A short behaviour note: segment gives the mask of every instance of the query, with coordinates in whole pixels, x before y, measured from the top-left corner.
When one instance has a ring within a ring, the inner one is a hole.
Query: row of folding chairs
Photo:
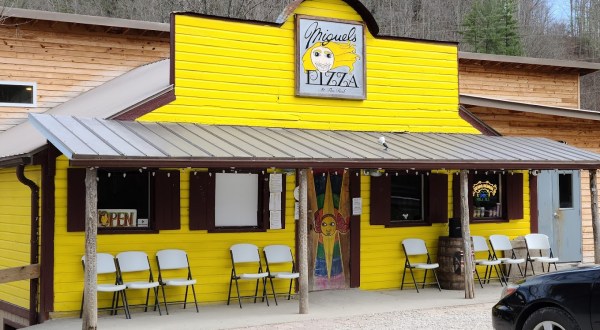
[[[490,249],[484,236],[472,236],[474,254],[487,252],[487,258],[474,259],[475,274],[482,288],[484,283],[489,283],[492,278],[492,271],[496,272],[496,277],[502,285],[508,283],[511,277],[512,267],[516,266],[521,277],[527,277],[528,266],[531,266],[531,271],[535,276],[534,263],[540,263],[543,271],[549,272],[552,264],[557,269],[558,258],[554,257],[547,234],[531,234],[525,235],[525,240],[527,253],[525,258],[518,258],[508,236],[496,234],[489,237]],[[441,289],[436,271],[439,267],[439,263],[433,263],[424,240],[416,238],[410,238],[402,241],[402,245],[406,258],[401,287],[403,290],[407,270],[409,271],[415,287],[418,293],[418,284],[424,288],[426,284],[437,284],[439,291]],[[424,270],[423,280],[418,282],[413,274],[416,269]],[[426,256],[426,262],[411,262],[410,257]],[[436,282],[426,283],[428,271],[432,271]],[[485,266],[485,273],[482,280],[476,266]],[[520,268],[525,263],[525,269]]]
[[[270,282],[273,297],[277,306],[277,295],[287,295],[289,301],[292,295],[292,291],[293,281],[299,277],[290,246],[284,245],[268,245],[263,248],[264,259],[266,268],[263,269],[259,249],[256,245],[248,243],[241,243],[230,246],[230,253],[232,265],[227,305],[230,304],[231,298],[237,298],[240,308],[242,308],[241,298],[253,298],[255,304],[259,297],[269,305],[267,290],[267,281]],[[255,287],[253,295],[241,295],[239,282],[244,280],[256,281]],[[286,293],[276,292],[273,280],[284,280],[289,281],[289,286]],[[233,282],[235,284],[237,296],[232,296],[232,292]],[[262,289],[260,297],[259,295],[259,286],[262,282]],[[287,269],[284,271],[279,271],[279,269]]]
[[[154,296],[154,310],[158,309],[159,315],[162,315],[159,299],[159,286],[162,292],[165,311],[168,315],[168,304],[183,304],[183,308],[186,308],[189,287],[191,287],[193,295],[196,311],[199,312],[194,285],[196,281],[192,276],[188,257],[185,251],[177,249],[167,249],[156,252],[156,258],[158,269],[158,277],[155,281],[148,255],[141,251],[128,251],[119,253],[115,257],[107,253],[96,253],[96,264],[97,274],[114,274],[114,283],[101,283],[96,286],[97,292],[108,292],[113,293],[111,307],[101,309],[109,310],[113,314],[123,308],[126,318],[131,318],[126,291],[131,290],[146,290],[146,300],[143,306],[147,312],[151,290]],[[170,286],[177,287],[185,287],[184,301],[174,301],[167,303],[165,288]],[[163,276],[165,272],[187,273],[184,278],[172,278]],[[82,295],[80,318],[82,317],[85,297]],[[149,280],[128,280],[141,277],[146,275]],[[81,260],[85,271],[85,255]],[[119,306],[119,298],[122,302],[122,306]]]

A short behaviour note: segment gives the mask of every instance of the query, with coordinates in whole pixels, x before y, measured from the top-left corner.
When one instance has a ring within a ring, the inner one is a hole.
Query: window
[[[215,227],[258,227],[258,175],[250,173],[241,174],[231,173],[216,173],[215,184]]]
[[[250,171],[246,170],[225,171],[214,169],[204,172],[194,171],[190,173],[190,180],[189,193],[190,197],[189,212],[189,222],[190,230],[207,230],[211,232],[249,232],[264,231],[269,228],[271,216],[269,204],[271,196],[278,196],[270,191],[270,175],[263,170],[258,171],[254,170]],[[281,228],[285,229],[285,174],[281,183],[280,202],[280,210]]]
[[[424,175],[400,175],[391,177],[391,223],[416,222],[424,222]]]
[[[105,169],[98,169],[97,174],[98,181],[97,185],[98,229],[98,233],[120,233],[143,232],[174,229],[180,229],[180,178],[179,171],[124,169],[115,170]],[[86,215],[85,211],[86,199],[86,189],[85,182],[86,170],[78,168],[69,168],[67,174],[67,232],[84,231]]]
[[[468,192],[469,214],[471,222],[505,222],[512,219],[522,219],[524,215],[523,208],[523,174],[518,172],[508,173],[494,173],[491,171],[487,173],[469,174],[468,179]],[[457,218],[461,218],[460,187],[460,180],[458,175],[453,175],[453,217]]]
[[[371,177],[370,220],[371,225],[384,225],[389,227],[429,225],[433,223],[446,223],[448,219],[448,176],[444,174],[418,174],[412,173],[408,174],[402,173],[389,172],[379,177]]]
[[[37,84],[34,82],[18,82],[0,81],[0,106],[21,107],[27,107],[36,106],[37,92]]]
[[[471,202],[473,207],[471,209],[473,219],[491,219],[502,218],[503,208],[503,193],[502,174],[476,174],[472,176],[471,195]]]
[[[98,199],[97,203],[99,220],[98,229],[116,229],[135,228],[142,227],[147,228],[149,224],[150,186],[150,179],[148,171],[124,171],[98,170],[97,175],[98,179],[97,192]]]
[[[573,175],[569,173],[559,173],[559,208],[573,208]]]

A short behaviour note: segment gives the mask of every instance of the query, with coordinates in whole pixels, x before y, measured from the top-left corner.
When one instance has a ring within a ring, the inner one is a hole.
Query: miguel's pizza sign
[[[305,16],[296,16],[296,95],[301,96],[358,99],[366,99],[365,70],[364,25],[359,22],[336,20],[324,20],[320,18]]]

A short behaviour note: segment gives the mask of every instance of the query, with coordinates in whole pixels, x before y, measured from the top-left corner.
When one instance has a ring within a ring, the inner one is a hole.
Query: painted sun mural
[[[349,174],[345,171],[340,171],[344,174],[327,173],[317,174],[309,182],[314,182],[314,189],[309,189],[309,202],[313,207],[312,228],[310,232],[312,244],[312,267],[312,290],[339,289],[348,287],[349,279],[348,261],[349,257],[349,220],[350,216],[349,207]]]

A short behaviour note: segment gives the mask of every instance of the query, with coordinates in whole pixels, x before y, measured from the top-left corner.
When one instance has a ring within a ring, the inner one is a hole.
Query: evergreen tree
[[[463,23],[464,32],[463,33],[464,41],[476,52],[493,54],[512,55],[520,56],[523,52],[520,40],[518,23],[515,17],[516,8],[516,4],[514,0],[475,0]]]

